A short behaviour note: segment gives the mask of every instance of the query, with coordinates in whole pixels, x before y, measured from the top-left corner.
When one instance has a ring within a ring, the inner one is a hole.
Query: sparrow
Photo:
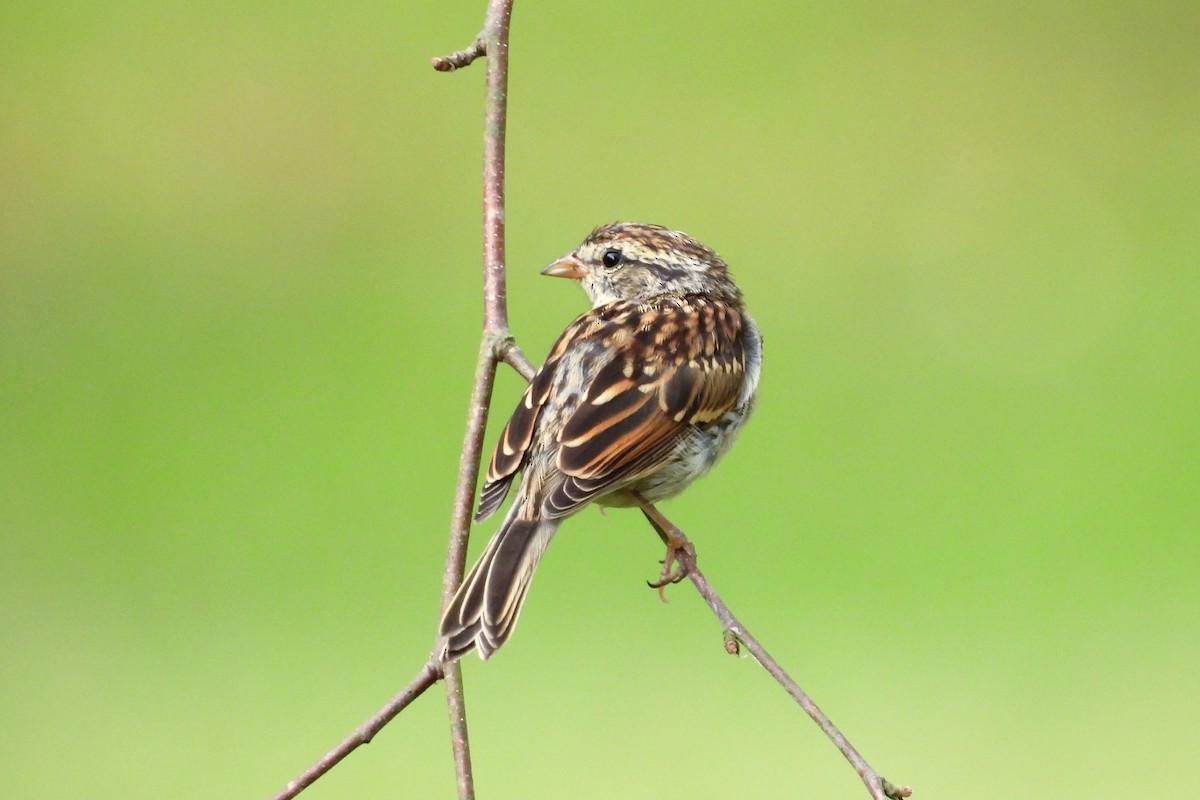
[[[485,660],[509,639],[521,611],[535,568],[562,521],[592,503],[617,507],[640,506],[674,497],[705,473],[729,450],[755,405],[762,358],[762,338],[723,259],[687,234],[656,225],[620,222],[596,228],[581,245],[542,270],[543,275],[578,280],[593,306],[568,325],[531,381],[501,435],[490,460],[475,519],[480,522],[498,510],[519,473],[517,496],[500,526],[444,611],[436,650],[443,661],[455,660],[474,648]]]

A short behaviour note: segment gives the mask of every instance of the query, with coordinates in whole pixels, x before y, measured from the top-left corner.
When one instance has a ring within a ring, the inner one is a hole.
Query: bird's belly
[[[676,496],[689,486],[693,481],[707,473],[732,446],[749,414],[749,409],[742,408],[728,413],[706,428],[693,428],[688,435],[683,436],[665,462],[650,474],[634,480],[622,488],[635,491],[647,500],[654,503]],[[629,498],[620,492],[600,500],[601,505],[620,506],[635,505]]]

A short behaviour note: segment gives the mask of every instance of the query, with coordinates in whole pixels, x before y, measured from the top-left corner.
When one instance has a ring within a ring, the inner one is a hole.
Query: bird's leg
[[[685,553],[693,563],[696,556],[694,547],[683,532],[666,518],[655,506],[637,494],[632,494],[644,515],[666,545],[666,554],[662,562],[663,566],[658,581],[648,583],[652,588],[656,588],[662,601],[667,602],[664,592],[665,586],[682,581],[688,574],[687,562],[680,558],[680,552]]]

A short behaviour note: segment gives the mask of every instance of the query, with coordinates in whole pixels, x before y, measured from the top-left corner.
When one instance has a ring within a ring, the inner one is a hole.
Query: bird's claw
[[[679,557],[679,553],[683,551],[693,562],[696,556],[694,546],[685,538],[670,536],[668,540],[666,555],[660,562],[663,566],[658,581],[648,582],[648,586],[657,590],[660,598],[664,603],[668,603],[664,590],[666,586],[678,583],[687,577],[689,570],[687,564]]]

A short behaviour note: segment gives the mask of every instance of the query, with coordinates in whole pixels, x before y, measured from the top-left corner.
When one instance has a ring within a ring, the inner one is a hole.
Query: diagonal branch
[[[408,685],[396,695],[382,708],[318,761],[274,796],[273,800],[290,800],[327,772],[359,746],[370,742],[375,735],[417,697],[442,677],[442,664],[435,659],[431,659]]]
[[[912,791],[909,787],[893,785],[870,766],[828,717],[766,650],[734,615],[697,566],[695,550],[687,536],[652,504],[637,495],[636,500],[647,519],[670,550],[663,570],[668,571],[672,560],[679,562],[681,570],[669,578],[675,582],[687,576],[721,623],[724,633],[725,648],[730,654],[737,655],[743,644],[759,664],[773,677],[820,728],[852,765],[866,786],[873,800],[897,800],[911,796]]]

